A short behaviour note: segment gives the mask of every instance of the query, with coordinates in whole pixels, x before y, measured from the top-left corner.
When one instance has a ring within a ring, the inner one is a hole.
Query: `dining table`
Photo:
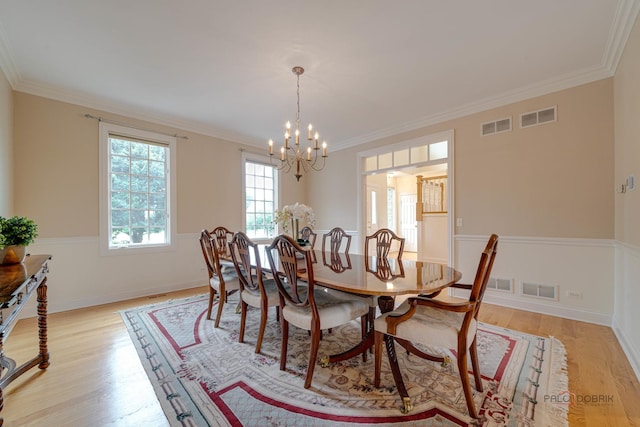
[[[396,297],[407,295],[425,295],[434,296],[461,279],[461,273],[445,264],[424,261],[400,259],[393,257],[380,258],[358,254],[333,253],[313,250],[312,258],[317,261],[313,265],[313,273],[316,284],[328,288],[361,296],[376,297],[381,314],[394,310]],[[321,360],[322,364],[332,363],[348,359],[369,350],[374,345],[374,327],[370,324],[363,340],[354,347],[344,352],[326,357]]]
[[[400,259],[396,257],[377,258],[376,256],[325,251],[307,247],[312,262],[314,279],[316,285],[335,290],[366,297],[376,297],[381,314],[394,310],[395,298],[407,295],[428,295],[433,296],[460,280],[462,276],[460,272],[445,264],[424,261]],[[374,344],[374,326],[370,324],[363,339],[354,347],[341,353],[323,357],[320,364],[325,365],[354,357],[368,351]],[[272,275],[266,255],[268,245],[260,243],[258,251],[262,270]],[[307,275],[304,271],[299,278],[307,280]],[[252,264],[256,261],[252,252],[251,256]]]

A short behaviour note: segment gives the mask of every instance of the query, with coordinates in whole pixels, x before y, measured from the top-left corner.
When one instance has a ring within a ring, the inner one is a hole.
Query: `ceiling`
[[[182,129],[266,148],[267,139],[281,140],[286,120],[296,121],[296,77],[290,69],[298,64],[307,70],[300,78],[300,107],[302,127],[312,122],[332,151],[549,92],[612,76],[640,7],[640,0],[485,0],[481,1],[389,0],[314,1],[294,0],[249,1],[193,0],[183,1],[167,0],[0,0],[0,64],[13,89]]]

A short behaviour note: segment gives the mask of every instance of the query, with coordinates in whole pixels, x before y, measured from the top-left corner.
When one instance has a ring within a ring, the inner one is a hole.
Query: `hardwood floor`
[[[6,426],[114,426],[159,427],[168,425],[118,312],[130,307],[207,292],[204,287],[49,315],[49,350],[51,354],[51,365],[45,372],[35,368],[14,381],[4,390],[5,404],[2,414]],[[554,336],[564,343],[568,356],[569,389],[580,401],[570,407],[569,419],[571,426],[640,426],[640,385],[611,329],[607,327],[484,304],[479,317],[485,322],[537,335]],[[6,342],[5,353],[20,363],[36,354],[38,349],[36,318],[20,320]]]

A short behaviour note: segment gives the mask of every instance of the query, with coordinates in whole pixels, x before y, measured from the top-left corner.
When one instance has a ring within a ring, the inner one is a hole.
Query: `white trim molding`
[[[509,294],[488,289],[485,295],[485,302],[503,306],[602,325],[611,326],[614,312],[614,297],[615,241],[608,239],[586,239],[576,238],[499,236],[498,252],[491,276],[513,280],[514,292]],[[488,236],[470,235],[455,235],[456,246],[455,267],[463,273],[462,283],[469,283],[474,276],[478,260]],[[555,289],[557,293],[552,299],[536,298],[522,294],[522,283],[534,283],[548,286]],[[456,289],[452,294],[458,296],[465,294]]]
[[[100,240],[98,236],[50,238],[38,238],[27,250],[33,254],[51,254],[49,281],[49,312],[53,313],[179,290],[202,286],[203,292],[207,292],[208,279],[198,239],[199,233],[177,234],[177,250],[172,252],[130,254],[129,256],[109,257],[100,256]],[[22,318],[36,316],[35,299],[29,301],[21,314]]]
[[[640,303],[640,260],[640,247],[623,242],[617,242],[616,249],[615,305],[612,328],[636,376],[640,382],[640,330],[637,326],[640,322],[640,313],[637,308]]]

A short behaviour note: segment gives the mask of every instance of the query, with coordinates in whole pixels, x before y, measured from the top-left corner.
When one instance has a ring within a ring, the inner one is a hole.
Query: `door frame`
[[[449,191],[447,203],[448,215],[448,266],[454,266],[455,242],[454,236],[455,230],[455,208],[454,204],[455,196],[455,189],[454,156],[455,134],[453,129],[428,135],[394,144],[382,146],[374,149],[358,152],[356,157],[357,185],[359,190],[357,193],[357,228],[360,234],[364,238],[358,239],[363,241],[366,234],[366,212],[364,208],[366,191],[366,181],[365,176],[371,174],[365,171],[365,159],[372,156],[387,153],[392,153],[407,148],[421,146],[446,140],[448,141],[447,148],[447,186]],[[411,164],[410,167],[417,167],[443,163],[440,159],[436,161],[429,161],[421,163]],[[358,242],[355,248],[356,251],[363,251],[362,246],[363,242]],[[401,167],[385,169],[377,170],[380,172],[392,169],[401,169]],[[420,249],[420,243],[417,248]]]

